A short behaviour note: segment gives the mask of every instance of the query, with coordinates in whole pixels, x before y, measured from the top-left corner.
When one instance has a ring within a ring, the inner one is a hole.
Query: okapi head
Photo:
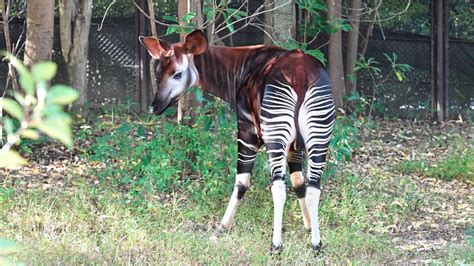
[[[193,59],[194,55],[201,54],[205,52],[208,46],[208,42],[206,37],[201,30],[196,30],[185,37],[183,42],[171,44],[153,37],[140,37],[140,41],[148,51],[151,56],[159,62],[155,71],[155,76],[157,83],[157,89],[152,105],[154,113],[159,115],[178,100],[189,88],[197,84],[199,77],[198,72],[194,64]]]

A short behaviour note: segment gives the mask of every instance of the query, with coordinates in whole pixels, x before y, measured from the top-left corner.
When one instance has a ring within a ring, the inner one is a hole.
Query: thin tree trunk
[[[9,27],[9,14],[11,5],[11,1],[9,0],[7,1],[7,5],[5,7],[4,0],[0,0],[0,7],[2,11],[3,27],[4,34],[5,38],[6,48],[7,52],[12,53],[14,52],[11,46],[11,41]],[[12,82],[12,84],[14,91],[19,91],[19,87],[18,82],[16,77],[16,73],[12,65],[9,62],[8,66],[9,70],[8,75]],[[5,90],[8,89],[6,85]],[[7,80],[7,84],[8,86],[8,82]],[[3,95],[5,92],[4,90]]]
[[[362,0],[351,0],[351,13],[349,19],[351,25],[351,29],[348,34],[347,49],[345,69],[345,75],[346,95],[351,95],[356,85],[356,74],[354,70],[356,64],[358,52],[359,36],[360,15],[361,11]],[[351,81],[350,75],[354,79]]]
[[[183,120],[184,113],[187,108],[186,103],[187,103],[186,96],[186,95],[182,97],[181,97],[178,102],[177,113],[177,122],[181,124],[182,118]],[[189,0],[178,0],[178,17],[181,18],[186,14],[188,13],[190,8],[189,5],[190,5]],[[181,32],[180,36],[180,40],[184,42],[184,38],[185,34]]]
[[[376,20],[376,15],[377,9],[374,9],[371,13],[370,18],[370,22],[364,39],[362,45],[361,55],[364,56],[368,47],[368,43],[370,38],[370,36],[372,36],[373,27],[374,27]],[[375,2],[375,6],[378,7],[381,0],[376,0]]]
[[[273,36],[275,41],[280,42],[286,42],[290,37],[295,39],[296,35],[296,10],[294,4],[289,4],[276,9],[272,11],[273,17],[272,21],[273,31]],[[288,0],[273,0],[273,6],[279,6],[288,2]]]
[[[265,25],[269,26],[269,30],[266,32],[271,36],[267,36],[267,34],[264,35],[264,44],[267,45],[272,45],[274,44],[272,39],[270,38],[273,38],[273,12],[265,12],[264,17]],[[264,3],[268,5],[264,8],[267,10],[273,8],[273,4],[271,1],[267,0],[265,0]]]
[[[178,113],[177,111],[178,117],[177,119],[180,123],[185,113],[191,117],[195,116],[195,108],[201,105],[195,99],[194,95],[191,93],[187,93],[181,97],[178,103]],[[177,15],[181,18],[186,14],[190,12],[196,12],[196,17],[191,21],[196,25],[203,25],[202,17],[203,19],[202,10],[202,1],[183,0],[181,4],[184,6],[178,6],[182,12]],[[184,36],[187,34],[182,33],[180,37],[181,37],[181,41],[184,41]]]
[[[153,37],[157,37],[156,26],[154,20],[155,20],[153,0],[148,0],[148,7],[150,19],[150,26],[151,34]],[[149,69],[150,67],[150,76],[151,94],[152,94],[156,93],[157,89],[156,79],[154,78],[156,69],[155,68],[156,61],[153,57],[152,59],[151,57]],[[153,98],[153,94],[148,96],[152,99]]]
[[[51,59],[53,45],[54,29],[54,0],[29,0],[27,3],[27,32],[24,57],[24,63],[28,66],[40,61]]]
[[[69,63],[69,58],[71,49],[72,41],[72,34],[71,30],[72,22],[72,3],[68,0],[59,0],[60,18],[60,33],[61,51],[64,59],[66,63]]]
[[[335,103],[338,108],[343,106],[343,98],[345,90],[344,74],[344,70],[342,52],[342,35],[340,30],[330,36],[329,49],[328,55],[329,59],[329,71],[332,83],[333,88],[333,92]],[[341,14],[341,0],[327,0],[328,8],[327,17],[328,15],[328,20],[335,19],[333,18],[339,19]]]
[[[80,5],[81,9],[74,16],[74,27],[73,40],[70,53],[70,60],[68,67],[70,80],[72,87],[79,91],[80,95],[79,99],[75,102],[73,107],[76,109],[83,107],[87,102],[87,67],[89,36],[92,8],[92,0],[81,0]]]

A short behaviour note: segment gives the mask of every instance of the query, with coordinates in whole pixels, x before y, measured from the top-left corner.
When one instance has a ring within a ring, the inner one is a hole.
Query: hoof
[[[319,255],[321,250],[322,244],[321,240],[319,243],[320,244],[314,245],[311,246],[313,251],[315,252],[315,255]]]
[[[221,235],[227,230],[224,225],[221,224],[220,223],[215,231],[216,236],[217,235]]]
[[[279,246],[276,246],[272,243],[270,251],[272,254],[273,255],[280,255],[282,251],[282,247],[281,243]]]

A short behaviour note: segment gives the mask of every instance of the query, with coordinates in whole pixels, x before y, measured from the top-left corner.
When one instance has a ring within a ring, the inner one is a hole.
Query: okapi
[[[298,198],[303,217],[304,226],[311,231],[311,243],[314,250],[319,253],[321,242],[318,219],[318,207],[320,195],[320,182],[335,120],[335,108],[328,73],[319,61],[299,50],[288,51],[277,47],[260,45],[255,46],[233,47],[209,46],[206,36],[198,30],[187,35],[183,42],[171,44],[153,37],[140,37],[140,41],[146,48],[151,56],[159,61],[156,71],[157,89],[152,105],[154,113],[159,115],[168,107],[174,103],[192,86],[200,86],[203,90],[228,102],[235,108],[238,124],[238,159],[235,186],[220,226],[227,229],[232,227],[237,206],[249,187],[250,176],[259,148],[265,144],[271,171],[272,183],[271,189],[274,206],[274,219],[272,249],[277,251],[281,249],[283,209],[286,198],[285,174],[287,161],[289,167],[291,184]],[[308,158],[307,183],[302,173],[304,149]]]

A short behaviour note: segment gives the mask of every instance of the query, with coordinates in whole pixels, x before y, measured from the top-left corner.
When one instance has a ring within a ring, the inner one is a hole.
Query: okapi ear
[[[205,52],[208,47],[208,41],[206,35],[200,30],[196,30],[191,33],[185,36],[184,45],[186,52],[195,55],[201,54]]]
[[[165,55],[171,54],[172,49],[170,44],[164,41],[161,41],[154,37],[148,37],[140,36],[139,39],[141,43],[148,51],[151,56],[155,59],[159,59],[161,55]]]

